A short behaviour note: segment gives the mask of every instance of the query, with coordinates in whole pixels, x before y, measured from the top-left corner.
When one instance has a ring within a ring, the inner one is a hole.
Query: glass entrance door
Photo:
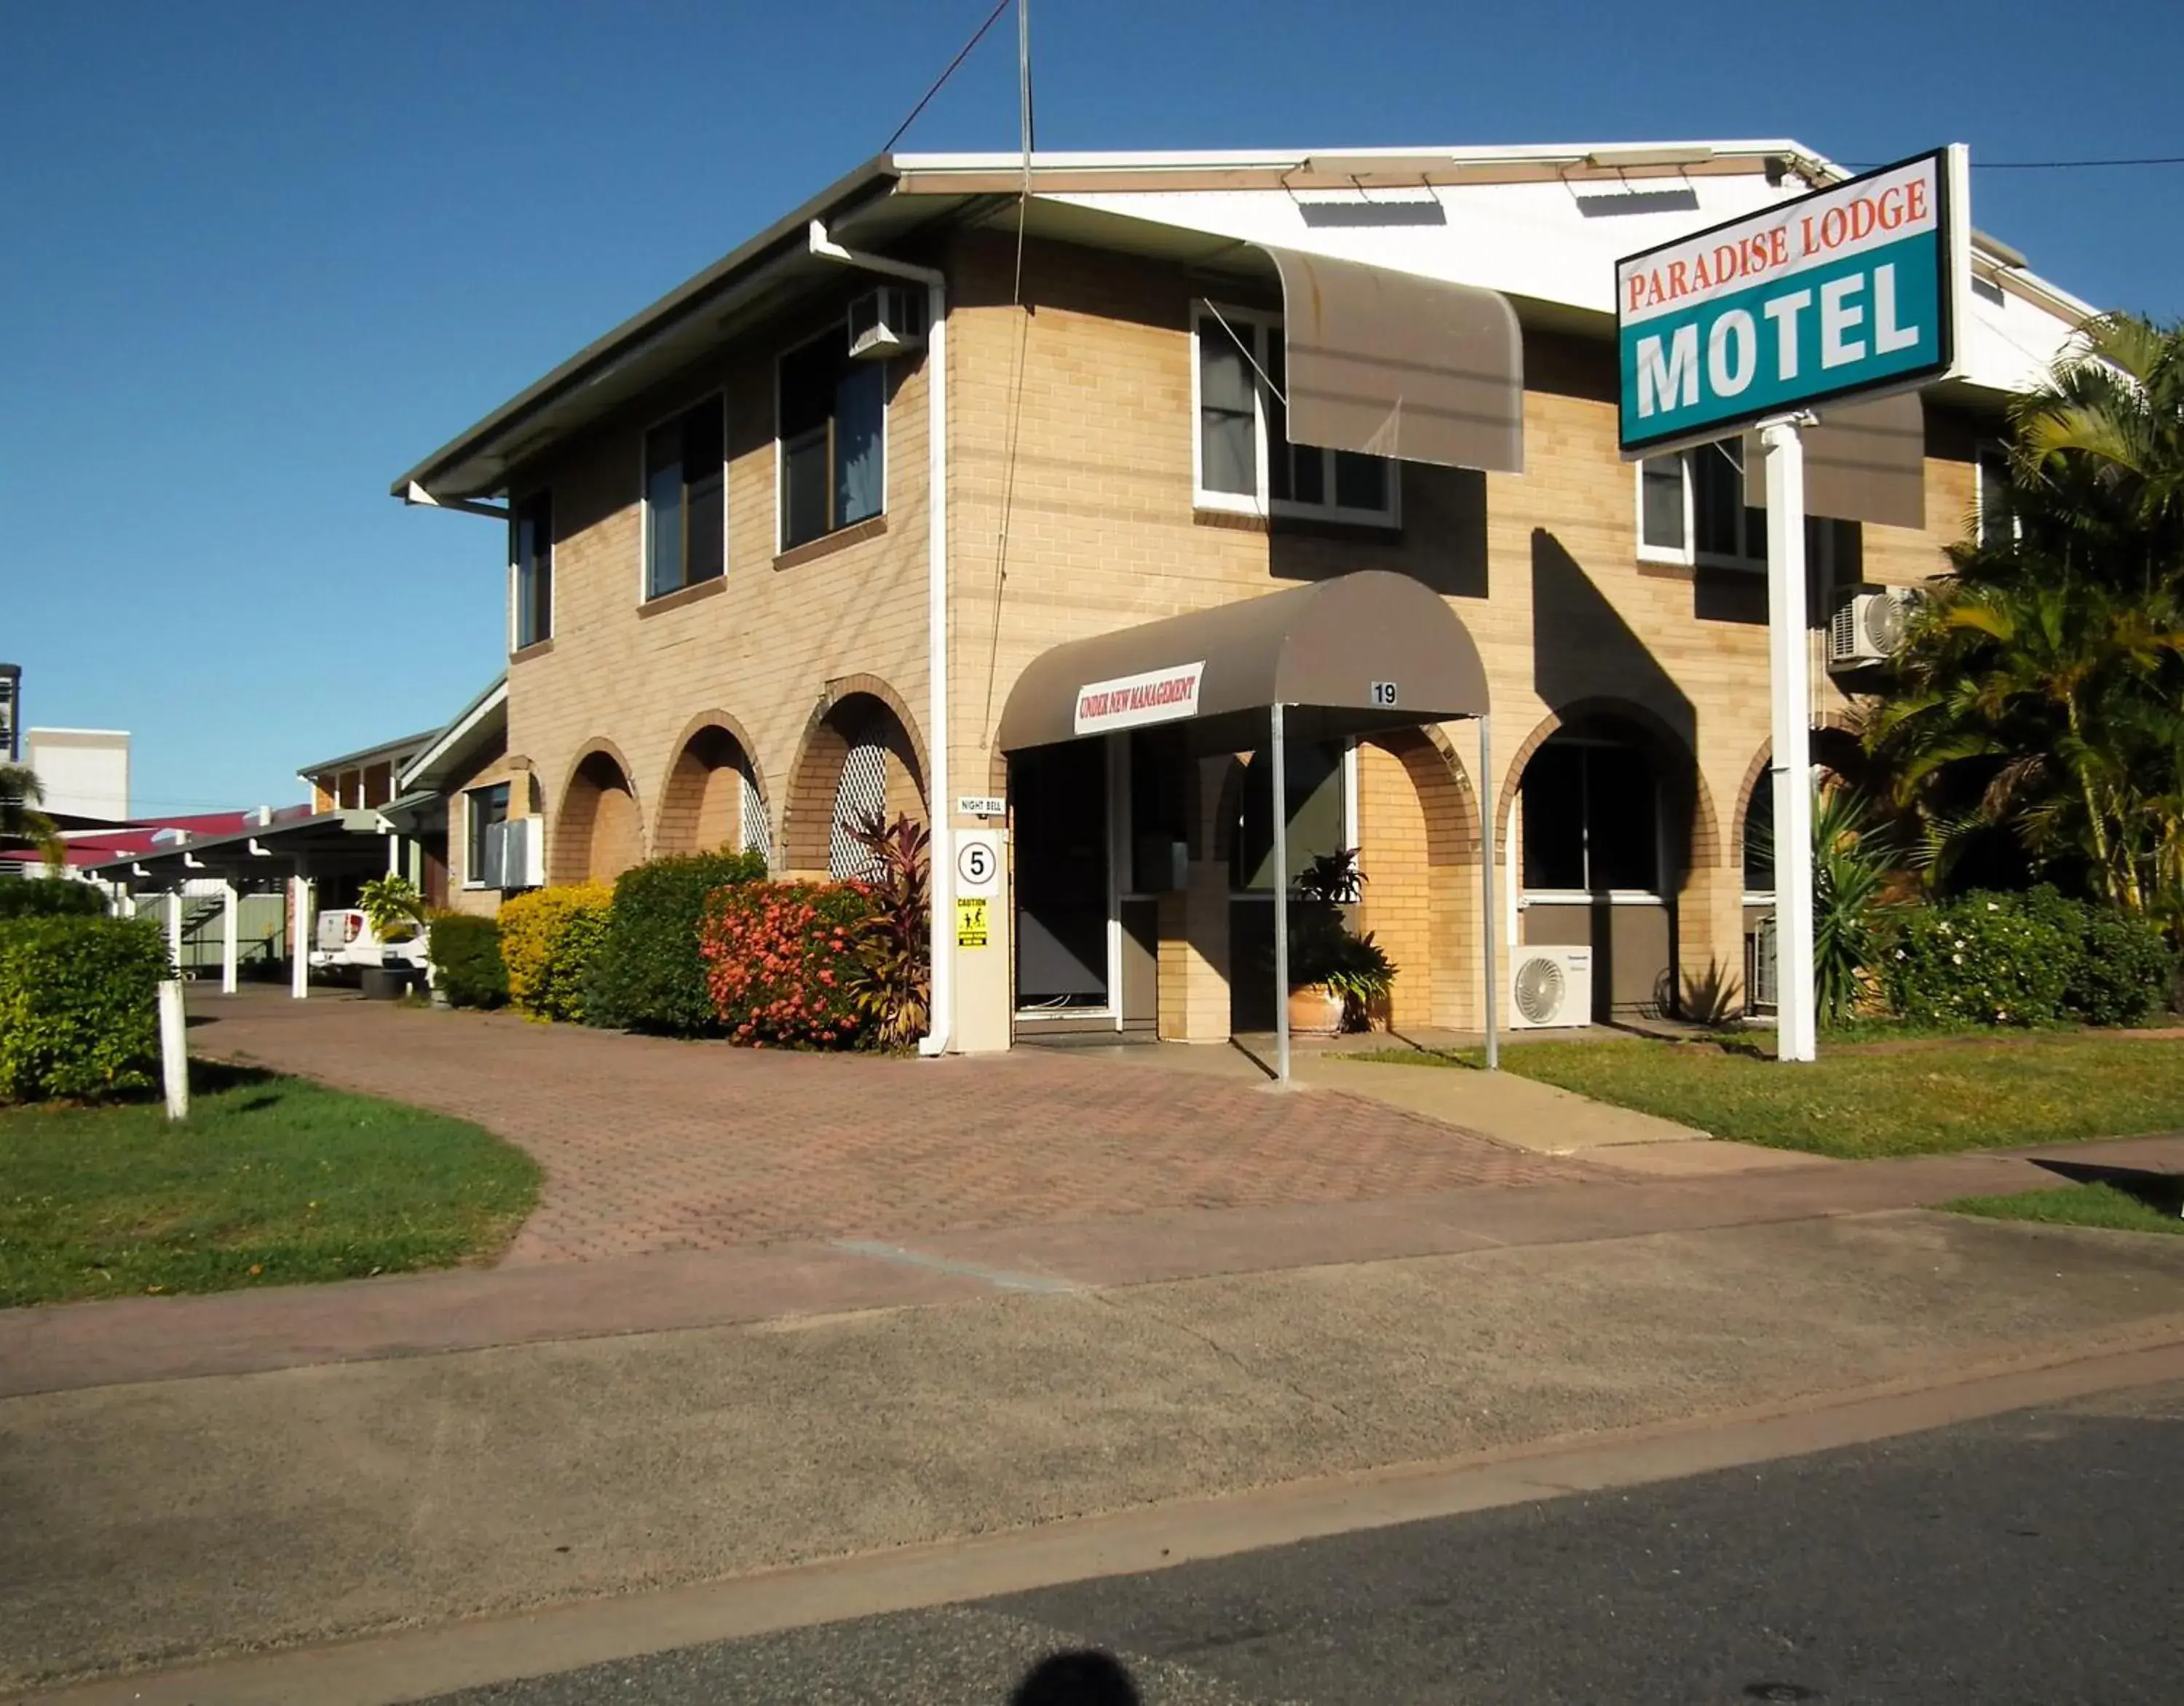
[[[1110,903],[1108,789],[1106,751],[1100,740],[1088,739],[1020,753],[1011,758],[1010,786],[1013,814],[1017,1006],[1023,1012],[1105,1009],[1109,1005],[1109,920]]]

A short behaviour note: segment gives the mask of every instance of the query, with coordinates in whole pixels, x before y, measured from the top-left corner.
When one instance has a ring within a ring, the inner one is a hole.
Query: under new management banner
[[[1947,372],[1954,361],[1958,299],[1969,257],[1963,197],[1962,150],[1939,149],[1618,261],[1617,270],[1621,447],[1624,454],[1724,436],[1757,420],[1847,397],[1908,388]]]

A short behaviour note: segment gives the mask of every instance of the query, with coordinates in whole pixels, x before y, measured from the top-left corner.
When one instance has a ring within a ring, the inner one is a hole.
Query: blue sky
[[[164,2],[12,8],[0,95],[0,656],[23,664],[29,721],[133,730],[137,809],[175,811],[294,799],[298,763],[443,720],[499,668],[504,541],[492,522],[404,508],[385,494],[394,475],[543,371],[877,149],[988,9],[983,0],[804,0],[795,5],[646,0],[333,7]],[[1991,160],[2184,153],[2172,78],[2184,55],[2184,6],[2133,0],[2074,14],[2011,0],[1970,7],[1847,0],[1830,8],[1417,3],[1197,5],[1184,0],[1032,0],[1042,147],[1329,147],[1790,135],[1841,161],[1880,162],[1956,139]],[[2170,318],[2184,312],[2184,169],[1975,174],[1975,219],[2081,296]],[[905,140],[905,149],[1015,145],[1013,20],[1004,20]]]

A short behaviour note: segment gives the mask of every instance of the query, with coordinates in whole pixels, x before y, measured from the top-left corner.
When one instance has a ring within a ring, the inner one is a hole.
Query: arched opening
[[[614,752],[599,747],[581,759],[566,786],[554,837],[550,877],[556,885],[588,881],[609,883],[644,859],[643,817],[626,769]]]
[[[772,831],[755,764],[738,736],[719,723],[707,722],[693,731],[683,742],[670,768],[660,803],[654,839],[655,853],[666,854],[736,849],[758,852],[772,863]]]
[[[900,814],[922,822],[928,816],[922,764],[916,745],[895,708],[877,694],[861,691],[846,694],[830,705],[808,731],[789,794],[783,836],[788,868],[801,874],[844,880],[864,875],[869,859],[852,833],[857,823],[873,813],[889,821]]]
[[[1408,729],[1360,741],[1356,760],[1356,812],[1361,869],[1367,877],[1357,919],[1359,929],[1370,931],[1397,968],[1388,1012],[1391,1026],[1468,1029],[1479,1025],[1478,822],[1474,797],[1457,762],[1428,731]]]
[[[1645,717],[1597,707],[1558,723],[1532,744],[1521,765],[1511,829],[1520,946],[1582,947],[1589,950],[1592,1017],[1598,1020],[1675,1012],[1683,1005],[1678,971],[1688,945],[1681,942],[1682,897],[1713,847],[1691,754]],[[1703,929],[1704,898],[1695,909]]]

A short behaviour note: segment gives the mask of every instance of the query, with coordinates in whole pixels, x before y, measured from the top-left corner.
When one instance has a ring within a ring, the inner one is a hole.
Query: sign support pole
[[[1764,421],[1758,427],[1765,459],[1769,577],[1777,969],[1777,1059],[1785,1062],[1811,1062],[1817,1057],[1814,945],[1813,800],[1809,739],[1810,702],[1802,424],[1807,417],[1792,415]]]
[[[1278,701],[1271,706],[1270,727],[1273,847],[1274,870],[1273,917],[1277,1083],[1284,1088],[1290,1083],[1290,1036],[1288,1012],[1289,986],[1287,818],[1284,706]]]
[[[1495,831],[1490,716],[1483,712],[1478,719],[1479,766],[1474,802],[1480,820],[1483,987],[1485,1066],[1490,1071],[1499,1069],[1499,996],[1496,954],[1497,837]]]

